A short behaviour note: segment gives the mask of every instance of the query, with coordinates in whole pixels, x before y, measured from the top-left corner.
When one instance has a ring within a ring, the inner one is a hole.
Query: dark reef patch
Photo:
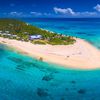
[[[53,79],[53,75],[51,74],[47,75],[46,75],[41,79],[44,81],[51,81]]]
[[[65,88],[66,91],[70,90],[68,89],[70,88]]]
[[[61,98],[61,100],[66,100],[63,98]]]
[[[71,27],[67,27],[61,26],[55,26],[55,28],[64,30],[68,30],[72,28]]]
[[[36,68],[41,71],[45,73],[51,73],[49,74],[54,73],[58,73],[58,70],[57,69],[52,67],[54,65],[49,65],[51,66],[47,67],[48,65],[48,63],[42,62],[36,59],[28,60],[27,61],[23,59],[18,57],[15,57],[11,56],[13,57],[8,56],[8,59],[13,62],[17,64],[18,64],[16,68],[18,70],[25,70],[27,68]],[[51,75],[44,77],[44,80],[49,80],[52,79],[52,75]],[[45,64],[44,65],[44,63],[45,63]],[[47,78],[48,76],[48,79]]]
[[[22,59],[14,57],[8,57],[8,59],[16,63],[22,63],[24,61]]]
[[[30,62],[30,61],[24,61],[24,60],[22,60],[21,58],[16,58],[16,57],[8,57],[9,60],[13,61],[14,63],[17,63],[20,64],[20,66],[24,66],[24,67],[38,67],[38,65],[36,63],[33,62]],[[19,65],[18,66],[19,66]]]
[[[76,32],[76,34],[85,35],[88,33],[82,32]]]
[[[78,93],[81,94],[85,94],[86,92],[86,90],[85,89],[82,89],[78,90]]]
[[[87,36],[96,36],[96,34],[88,33]]]
[[[74,80],[71,81],[72,84],[76,84],[76,81]]]
[[[25,70],[25,66],[21,65],[17,65],[16,69],[24,71]]]
[[[37,88],[37,95],[41,97],[45,97],[49,96],[48,90],[46,89],[41,88]]]
[[[86,32],[88,33],[82,32],[76,32],[76,34],[81,35],[92,36],[96,36],[96,34],[90,33]]]

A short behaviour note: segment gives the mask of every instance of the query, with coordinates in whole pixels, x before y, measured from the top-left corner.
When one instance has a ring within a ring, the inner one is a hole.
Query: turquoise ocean
[[[4,45],[0,45],[0,100],[100,100],[100,69],[90,70],[71,69],[56,65],[44,62],[39,61],[34,58],[29,57],[18,52]],[[47,30],[68,35],[79,37],[85,39],[97,48],[100,49],[100,19],[78,19],[80,18],[74,19],[69,19],[41,18],[37,18],[31,19],[33,18],[29,18],[25,19],[21,19],[28,23]]]

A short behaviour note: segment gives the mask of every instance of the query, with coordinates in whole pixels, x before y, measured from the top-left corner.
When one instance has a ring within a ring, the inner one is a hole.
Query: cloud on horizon
[[[93,8],[96,10],[99,12],[100,12],[100,4],[98,4]]]
[[[47,13],[45,12],[45,13],[41,13],[41,12],[35,12],[35,11],[31,11],[31,12],[25,13],[25,12],[17,12],[18,11],[8,12],[7,14],[6,12],[2,13],[2,15],[6,16],[6,17],[42,17],[43,15],[44,17],[52,16],[52,14],[51,13]],[[1,13],[0,14],[1,14]]]
[[[0,15],[3,15],[7,17],[67,17],[65,18],[70,17],[100,17],[100,4],[98,4],[92,8],[94,10],[92,11],[86,11],[80,12],[76,11],[71,8],[66,8],[54,7],[53,10],[54,13],[47,12],[49,13],[45,12],[41,12],[31,11],[30,12],[18,11],[20,12],[16,11],[9,12],[7,13],[8,12],[0,13]]]
[[[10,14],[8,15],[15,16],[20,16],[24,13],[20,12],[11,12],[7,14]]]
[[[58,8],[58,7],[55,7],[53,8],[54,9],[54,11],[56,14],[61,14],[62,16],[66,16],[67,17],[67,16],[72,16],[72,17],[95,17],[95,16],[98,16],[98,13],[94,11],[93,12],[85,11],[84,12],[76,12],[72,8]],[[100,8],[99,7],[100,7],[100,5],[98,5],[96,6],[97,9],[100,10]],[[98,8],[97,6],[99,6]]]
[[[43,14],[39,12],[30,12],[31,15],[36,16],[41,16]]]
[[[56,14],[61,15],[65,17],[69,16],[67,17],[71,16],[72,17],[100,17],[100,4],[98,4],[94,7],[92,8],[97,11],[91,11],[93,12],[88,11],[80,12],[76,12],[71,8],[64,8],[54,7],[53,9]]]
[[[75,15],[75,12],[70,8],[65,8],[67,9],[63,8],[65,9],[62,8],[54,7],[54,10],[56,14],[61,13],[62,14]]]

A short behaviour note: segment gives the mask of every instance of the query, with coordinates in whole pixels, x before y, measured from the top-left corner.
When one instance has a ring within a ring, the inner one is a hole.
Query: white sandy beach
[[[77,40],[75,44],[71,45],[54,45],[56,46],[48,45],[35,45],[29,42],[24,42],[15,40],[11,40],[6,38],[1,38],[0,36],[0,43],[2,43],[14,48],[15,48],[20,51],[30,55],[30,56],[35,57],[38,59],[41,57],[43,58],[43,62],[44,61],[57,64],[60,65],[62,65],[66,67],[76,68],[85,69],[92,69],[99,68],[100,66],[100,51],[87,42],[81,39],[75,39]]]

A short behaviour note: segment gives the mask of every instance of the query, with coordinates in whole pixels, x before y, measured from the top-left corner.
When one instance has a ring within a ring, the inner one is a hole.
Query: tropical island
[[[19,40],[28,42],[29,41],[35,44],[45,44],[60,45],[67,45],[75,43],[76,40],[72,37],[70,36],[66,36],[62,34],[59,34],[45,30],[39,28],[31,25],[22,21],[14,19],[0,19],[0,36],[6,38]]]
[[[22,53],[29,55],[29,56],[34,57],[40,60],[64,66],[65,67],[77,68],[84,69],[91,69],[100,68],[100,51],[85,40],[69,36],[64,36],[66,35],[59,34],[45,30],[38,28],[22,21],[21,21],[14,19],[0,19],[0,43],[4,44],[10,47],[14,48]]]

